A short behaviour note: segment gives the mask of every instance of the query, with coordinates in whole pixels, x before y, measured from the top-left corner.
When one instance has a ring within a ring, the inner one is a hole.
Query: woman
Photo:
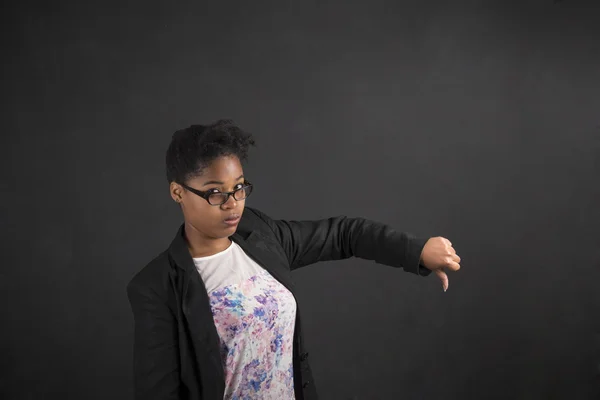
[[[449,241],[441,237],[422,239],[396,231],[387,225],[366,219],[341,216],[311,221],[276,220],[245,204],[254,187],[245,177],[241,164],[255,140],[229,121],[221,120],[207,126],[197,125],[175,132],[166,154],[166,169],[172,199],[180,205],[184,220],[169,247],[140,271],[128,284],[127,291],[135,321],[134,358],[135,395],[137,399],[271,399],[276,400],[317,398],[303,341],[299,311],[296,304],[290,271],[321,261],[358,257],[426,276],[433,270],[442,280],[445,291],[448,281],[443,269],[458,270],[460,260]]]

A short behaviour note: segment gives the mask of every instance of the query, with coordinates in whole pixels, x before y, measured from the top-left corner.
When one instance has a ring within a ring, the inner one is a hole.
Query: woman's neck
[[[200,232],[187,224],[185,226],[185,235],[189,251],[193,258],[210,256],[225,250],[231,245],[231,241],[228,237],[222,238],[210,238],[206,237]]]

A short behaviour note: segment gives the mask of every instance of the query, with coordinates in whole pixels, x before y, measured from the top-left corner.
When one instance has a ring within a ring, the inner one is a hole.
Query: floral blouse
[[[193,259],[196,266],[207,288],[214,321],[220,338],[221,358],[225,374],[225,399],[244,399],[283,400],[294,399],[293,370],[293,337],[295,325],[296,303],[293,295],[280,283],[249,257],[245,253],[236,243],[232,242],[226,250],[210,256]]]

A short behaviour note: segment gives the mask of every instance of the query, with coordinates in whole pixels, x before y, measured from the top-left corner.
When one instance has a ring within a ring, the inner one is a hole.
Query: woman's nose
[[[229,208],[235,208],[237,204],[237,203],[233,195],[229,195],[228,199],[227,200],[223,205],[224,207]]]

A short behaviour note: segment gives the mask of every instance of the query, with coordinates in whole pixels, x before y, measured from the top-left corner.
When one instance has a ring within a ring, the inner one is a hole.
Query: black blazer
[[[193,263],[184,235],[183,223],[169,247],[134,276],[126,287],[135,322],[134,335],[134,377],[135,399],[158,400],[183,399],[222,400],[224,395],[224,373],[221,362],[219,337],[213,321],[207,290]],[[253,259],[294,294],[295,287],[290,274],[295,269],[321,261],[346,259],[352,256],[370,260],[420,275],[427,275],[431,272],[420,265],[420,255],[427,239],[416,238],[406,233],[398,232],[388,225],[365,219],[342,216],[310,221],[275,220],[254,208],[246,207],[236,231],[230,238],[236,243]],[[296,400],[315,400],[317,396],[302,337],[300,311],[298,306],[294,337],[293,364]]]

